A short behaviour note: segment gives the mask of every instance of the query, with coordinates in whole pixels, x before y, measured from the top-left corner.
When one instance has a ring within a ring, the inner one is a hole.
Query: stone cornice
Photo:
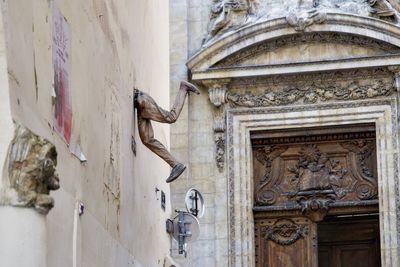
[[[214,68],[204,71],[196,71],[192,72],[192,80],[206,80],[221,79],[245,77],[255,77],[277,75],[284,75],[298,73],[322,72],[323,71],[345,70],[366,68],[385,67],[400,65],[400,54],[396,55],[368,57],[347,59],[300,63],[295,63],[274,65],[254,66],[223,68]]]

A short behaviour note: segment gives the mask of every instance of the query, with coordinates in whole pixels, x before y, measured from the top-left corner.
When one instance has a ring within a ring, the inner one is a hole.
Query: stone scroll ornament
[[[54,205],[54,200],[49,194],[49,190],[55,190],[59,189],[59,179],[55,169],[57,162],[57,154],[55,146],[47,140],[33,133],[22,125],[16,125],[14,136],[9,148],[8,153],[4,167],[0,192],[0,205],[7,205],[21,207],[33,208],[41,214],[47,214]]]
[[[175,159],[165,147],[164,145],[154,138],[154,134],[151,122],[152,121],[171,124],[176,122],[184,105],[187,95],[191,92],[197,94],[201,94],[197,87],[190,83],[185,81],[182,81],[172,109],[167,111],[158,106],[158,105],[152,97],[145,93],[137,89],[134,89],[134,106],[137,110],[138,126],[139,135],[144,145],[170,165],[172,168],[170,175],[165,182],[169,183],[178,178],[185,170],[186,166]]]

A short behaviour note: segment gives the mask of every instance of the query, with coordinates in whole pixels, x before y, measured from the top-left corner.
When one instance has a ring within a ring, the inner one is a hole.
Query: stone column
[[[55,173],[56,160],[57,154],[54,145],[48,141],[34,134],[21,125],[17,125],[14,136],[9,148],[1,179],[0,188],[0,252],[1,266],[14,267],[46,267],[47,255],[46,251],[47,247],[46,240],[46,215],[54,205],[54,201],[49,195],[49,190],[55,190],[59,188],[59,181],[58,177]]]

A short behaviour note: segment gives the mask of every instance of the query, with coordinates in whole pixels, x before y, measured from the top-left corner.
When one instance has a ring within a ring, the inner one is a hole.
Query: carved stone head
[[[50,190],[55,190],[59,188],[59,178],[55,171],[57,160],[57,153],[54,145],[47,140],[36,135],[22,125],[17,125],[15,130],[14,137],[9,148],[7,158],[4,167],[2,182],[0,186],[0,204],[25,207],[32,207],[39,212],[46,215],[54,205],[54,199],[48,195]]]

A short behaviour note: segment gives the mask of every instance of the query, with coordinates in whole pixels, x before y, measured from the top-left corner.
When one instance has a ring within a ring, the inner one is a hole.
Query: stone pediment
[[[187,64],[192,74],[192,80],[206,80],[288,74],[306,72],[331,71],[343,69],[384,67],[396,65],[400,62],[400,28],[395,24],[380,20],[348,14],[327,14],[323,23],[314,23],[310,25],[303,31],[299,31],[292,27],[285,18],[279,18],[250,25],[225,35],[211,44],[203,48],[189,60]]]
[[[345,33],[325,32],[309,32],[305,33],[299,33],[270,40],[256,44],[241,50],[214,64],[211,68],[257,66],[296,63],[314,62],[332,60],[338,60],[389,55],[400,54],[400,48],[387,43],[362,36],[353,35]]]

